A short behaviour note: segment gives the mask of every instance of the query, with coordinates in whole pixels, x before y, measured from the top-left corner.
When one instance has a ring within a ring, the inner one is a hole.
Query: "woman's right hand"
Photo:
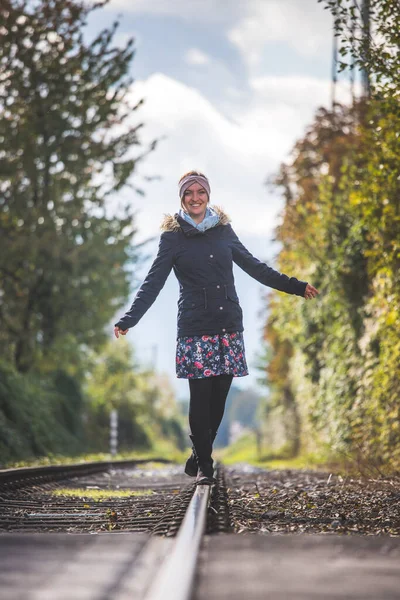
[[[114,326],[114,333],[117,339],[118,337],[119,339],[119,334],[124,335],[126,335],[129,330],[130,329],[123,330],[120,328],[116,326],[115,328]]]
[[[308,283],[307,284],[304,296],[307,299],[311,299],[315,297],[316,295],[320,293],[315,287]]]

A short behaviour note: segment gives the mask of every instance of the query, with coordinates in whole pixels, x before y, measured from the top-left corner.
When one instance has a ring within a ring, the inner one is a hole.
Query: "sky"
[[[138,231],[135,243],[150,239],[146,247],[147,259],[135,274],[137,281],[143,280],[156,254],[160,232],[159,226],[164,214],[174,214],[179,208],[177,181],[186,170],[199,169],[208,176],[211,187],[210,203],[221,205],[230,217],[233,229],[252,254],[272,267],[280,247],[274,239],[274,228],[280,223],[284,201],[278,190],[267,189],[266,182],[289,157],[291,148],[312,121],[316,109],[321,106],[329,107],[331,102],[332,16],[317,0],[112,0],[105,7],[92,13],[88,25],[88,34],[93,35],[119,18],[120,23],[114,42],[122,47],[133,36],[135,53],[130,72],[134,79],[130,92],[132,102],[144,101],[132,114],[132,123],[144,123],[140,130],[141,152],[155,139],[159,140],[155,150],[138,164],[132,183],[144,190],[144,197],[127,188],[113,199],[113,210],[121,201],[133,204]],[[155,302],[142,319],[125,337],[134,344],[138,359],[168,374],[179,399],[188,398],[188,383],[175,376],[175,356],[178,283],[172,271],[170,276]],[[260,346],[262,327],[266,319],[266,299],[271,290],[255,281],[235,265],[234,272],[237,290],[244,313],[245,345],[250,375],[233,381],[240,388],[252,387],[266,393],[256,382],[260,375],[255,366]],[[337,100],[350,101],[350,85],[342,77],[337,90]],[[126,308],[117,312],[118,319],[132,303],[137,289],[133,289]],[[287,270],[287,275],[303,279],[302,273]],[[141,153],[135,148],[133,156]]]

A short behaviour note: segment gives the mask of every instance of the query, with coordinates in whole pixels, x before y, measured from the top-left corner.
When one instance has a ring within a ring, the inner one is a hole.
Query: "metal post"
[[[112,409],[110,413],[110,452],[112,456],[115,456],[117,452],[118,438],[118,412],[116,409]]]
[[[335,28],[333,28],[333,36],[332,59],[331,83],[331,109],[334,114],[335,110],[336,96],[337,72],[337,65],[338,43],[338,39],[336,35]]]
[[[354,108],[355,100],[355,70],[356,66],[355,59],[355,48],[356,26],[356,22],[354,19],[351,24],[351,55],[350,78],[350,89],[352,105]],[[353,5],[354,11],[357,6],[356,0],[353,0]]]
[[[368,61],[370,58],[370,0],[362,0],[362,24],[363,50],[362,55],[363,61]],[[361,72],[361,76],[363,92],[364,97],[369,98],[370,96],[370,81],[369,77],[368,68],[364,67]]]

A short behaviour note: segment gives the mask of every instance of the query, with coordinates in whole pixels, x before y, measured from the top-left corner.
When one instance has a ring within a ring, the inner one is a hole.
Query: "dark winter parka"
[[[161,233],[157,255],[129,310],[115,325],[124,330],[135,326],[156,299],[172,269],[178,279],[180,292],[178,302],[177,336],[189,336],[239,331],[243,331],[242,311],[236,291],[232,267],[234,262],[253,278],[265,285],[284,292],[304,297],[307,283],[286,275],[275,270],[253,256],[240,241],[231,226],[229,217],[220,207],[212,206],[221,218],[216,225],[202,232],[190,224],[178,214],[166,215],[161,225]]]

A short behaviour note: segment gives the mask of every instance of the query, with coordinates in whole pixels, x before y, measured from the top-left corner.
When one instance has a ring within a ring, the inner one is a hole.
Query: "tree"
[[[333,16],[335,35],[340,39],[340,53],[342,58],[339,62],[339,69],[357,68],[367,74],[372,98],[384,94],[388,89],[400,91],[400,71],[398,67],[400,36],[400,6],[398,0],[365,0],[361,3],[353,0],[317,0],[325,4],[325,8],[330,10]]]
[[[365,249],[369,284],[371,292],[364,309],[364,333],[359,342],[363,358],[363,366],[354,404],[358,413],[358,425],[355,438],[364,455],[372,456],[381,462],[393,465],[400,465],[400,405],[398,401],[400,390],[399,376],[400,364],[400,281],[398,275],[400,271],[400,170],[398,158],[400,150],[400,72],[399,68],[400,48],[400,3],[396,0],[368,0],[369,19],[367,23],[362,8],[347,1],[326,2],[335,17],[335,31],[341,41],[343,58],[341,68],[347,68],[345,57],[351,54],[356,65],[368,74],[370,95],[361,124],[363,143],[360,152],[362,160],[349,166],[347,173],[347,194],[360,230],[367,230],[368,245]]]
[[[322,293],[316,302],[299,304],[290,298],[283,300],[275,293],[270,296],[270,311],[265,329],[268,356],[267,381],[272,391],[272,404],[286,414],[284,389],[289,390],[300,419],[301,449],[322,449],[325,443],[334,452],[343,451],[377,466],[395,470],[400,464],[400,381],[398,376],[400,365],[400,250],[400,171],[398,163],[400,119],[399,101],[400,85],[398,65],[400,21],[400,4],[394,0],[370,1],[370,37],[357,3],[344,0],[326,2],[334,14],[336,34],[341,38],[342,56],[351,55],[360,69],[368,72],[370,94],[352,107],[335,106],[332,112],[319,108],[314,122],[295,146],[289,163],[283,165],[275,182],[283,189],[286,202],[276,238],[283,244],[277,260],[279,270],[298,271],[302,279],[311,280]]]
[[[93,449],[107,448],[109,432],[109,414],[111,409],[118,409],[118,431],[119,447],[126,450],[148,448],[153,444],[158,445],[161,438],[170,440],[171,447],[179,446],[182,450],[185,446],[185,438],[173,390],[168,380],[149,369],[144,369],[138,365],[132,345],[125,341],[116,345],[111,341],[104,345],[100,353],[93,355],[93,367],[87,375],[84,387],[87,400],[86,438]]]
[[[84,41],[83,30],[89,13],[104,6],[104,1],[90,5],[76,0],[3,0],[0,9],[0,28],[2,40],[0,50],[0,354],[24,372],[41,362],[53,364],[66,359],[87,346],[99,346],[105,341],[104,326],[124,302],[129,291],[125,265],[137,261],[137,252],[131,245],[135,230],[132,208],[124,206],[120,217],[107,215],[107,201],[126,184],[141,193],[132,183],[131,176],[138,161],[155,148],[156,140],[140,156],[132,157],[132,148],[140,144],[138,134],[142,123],[132,125],[132,117],[144,100],[131,107],[129,92],[132,81],[128,71],[134,54],[132,38],[122,50],[111,45],[118,23],[102,31],[90,42]]]

